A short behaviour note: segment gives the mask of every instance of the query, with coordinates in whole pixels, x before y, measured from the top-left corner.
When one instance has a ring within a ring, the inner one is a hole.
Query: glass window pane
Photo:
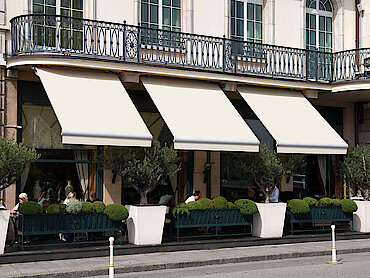
[[[332,12],[332,7],[329,1],[327,1],[325,5],[326,9],[326,11]]]
[[[316,0],[314,0],[310,2],[309,7],[310,8],[315,9],[316,7]]]
[[[149,21],[148,10],[148,6],[147,4],[143,4],[142,2],[141,9],[141,21],[143,22],[147,22]]]
[[[172,0],[172,5],[173,7],[177,7],[180,8],[181,6],[181,1],[179,0]]]
[[[44,4],[44,0],[33,0],[33,4],[39,3],[40,4]]]
[[[315,15],[311,15],[310,13],[310,29],[316,30],[316,17]]]
[[[309,42],[310,45],[316,46],[316,32],[314,31],[310,31]]]
[[[325,31],[326,27],[325,29],[325,18],[324,16],[320,16],[319,19],[319,30],[321,31]]]
[[[167,6],[171,6],[171,0],[162,0],[162,4]]]
[[[68,9],[61,9],[61,14],[62,16],[66,16],[70,17],[71,15],[70,10]]]
[[[83,0],[73,0],[73,9],[83,10]]]
[[[158,0],[150,0],[150,3],[158,4]]]
[[[309,39],[309,30],[306,30],[306,47],[310,44]]]
[[[237,1],[236,14],[237,18],[244,18],[244,3],[242,2]]]
[[[250,38],[254,38],[254,26],[253,22],[249,21],[247,23],[247,37]]]
[[[236,35],[242,37],[244,36],[244,21],[242,20],[237,20],[236,29]]]
[[[152,5],[150,7],[150,22],[153,23],[158,23],[158,6]]]
[[[54,7],[46,7],[45,11],[46,9],[46,14],[55,15],[56,13],[56,8]]]
[[[310,18],[308,13],[306,13],[306,28],[309,28],[310,27],[309,20]]]
[[[326,47],[331,48],[332,48],[332,34],[328,33],[326,35]]]
[[[230,6],[231,12],[231,17],[235,17],[235,0],[231,0],[231,8]]]
[[[46,4],[48,5],[52,5],[55,6],[56,4],[56,0],[46,0]]]
[[[83,18],[83,12],[79,11],[73,11],[72,13],[72,17],[79,18]]]
[[[323,32],[319,32],[319,45],[320,47],[324,47],[325,45],[325,33]]]
[[[255,11],[256,15],[255,13],[256,19],[256,21],[262,21],[262,6],[260,5],[255,5],[256,13]]]
[[[332,19],[330,17],[326,17],[326,31],[328,32],[332,32]]]
[[[163,13],[162,17],[162,21],[163,25],[165,25],[170,26],[171,24],[171,9],[167,7],[163,7],[162,12]]]
[[[248,3],[247,6],[247,19],[250,20],[254,20],[254,5],[250,3]]]
[[[69,0],[62,0],[61,3],[61,7],[71,8],[70,7],[71,1]]]
[[[234,36],[235,36],[235,20],[233,19],[231,19],[230,23],[230,27],[231,35]]]
[[[262,39],[262,24],[260,23],[256,23],[255,26],[256,30],[255,31],[255,39]]]
[[[141,0],[141,3],[148,3],[148,0]]]
[[[172,12],[172,26],[181,27],[181,10],[179,9],[173,9]]]
[[[319,10],[321,10],[325,11],[326,9],[324,5],[320,2],[319,5]]]
[[[44,12],[44,7],[39,5],[33,5],[33,13],[38,14],[43,14]]]

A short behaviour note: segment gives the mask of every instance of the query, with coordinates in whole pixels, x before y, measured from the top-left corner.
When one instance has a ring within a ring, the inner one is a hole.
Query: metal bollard
[[[109,240],[110,244],[109,249],[110,247],[110,255],[109,272],[109,278],[114,278],[114,272],[113,255],[113,247],[114,237],[110,237]]]
[[[342,262],[338,262],[336,258],[336,253],[335,236],[335,225],[331,225],[332,233],[332,260],[329,262],[326,263],[331,264],[342,264]]]

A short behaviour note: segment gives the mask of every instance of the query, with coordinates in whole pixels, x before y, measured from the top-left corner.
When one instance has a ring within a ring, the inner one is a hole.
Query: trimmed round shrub
[[[341,205],[343,212],[347,213],[351,213],[356,212],[358,208],[356,203],[353,200],[349,199],[342,199],[341,201]]]
[[[40,205],[36,202],[32,201],[28,201],[23,203],[19,206],[18,212],[22,214],[29,215],[41,214],[45,211],[44,210],[41,205]]]
[[[186,204],[186,208],[189,210],[200,209],[202,209],[202,204],[197,201],[192,201]]]
[[[212,200],[212,204],[214,208],[220,209],[223,208],[227,208],[227,201],[224,197],[220,196],[216,197],[215,196]]]
[[[183,203],[178,203],[180,204],[177,204],[174,208],[172,212],[174,217],[178,216],[176,215],[178,214],[182,214],[186,213],[188,215],[190,214],[188,209],[187,204]]]
[[[211,200],[207,198],[202,198],[197,201],[198,202],[202,205],[202,209],[209,209],[213,208],[213,204]]]
[[[121,204],[111,204],[105,207],[104,212],[108,217],[110,219],[114,221],[121,221],[126,220],[129,214],[127,209]]]
[[[82,202],[82,212],[87,213],[91,213],[96,212],[94,204],[90,202]]]
[[[93,201],[94,208],[95,206],[95,211],[98,212],[103,212],[105,208],[105,204],[101,201],[95,201],[94,203]]]
[[[306,197],[302,200],[304,201],[311,207],[316,206],[318,205],[318,201],[315,199],[311,197]]]
[[[293,199],[289,201],[287,205],[288,209],[294,214],[303,214],[308,213],[310,209],[309,210],[309,205],[304,201],[300,199]]]
[[[319,206],[332,206],[333,203],[331,198],[323,197],[325,198],[321,198],[319,201]]]
[[[66,204],[61,204],[59,205],[60,211],[60,213],[67,213],[66,208]]]
[[[230,202],[227,202],[227,207],[230,208],[236,208],[237,207],[234,203]]]
[[[250,215],[254,214],[258,212],[258,208],[255,202],[248,199],[240,199],[235,201],[235,205],[239,208],[241,213],[245,215]]]
[[[332,199],[332,205],[337,207],[341,207],[341,200],[339,199]]]
[[[56,204],[53,204],[49,206],[46,211],[48,215],[49,214],[59,214],[60,212],[60,206]]]
[[[71,214],[77,214],[81,212],[82,208],[82,202],[81,202],[78,200],[72,200],[67,204],[66,209],[66,211]]]

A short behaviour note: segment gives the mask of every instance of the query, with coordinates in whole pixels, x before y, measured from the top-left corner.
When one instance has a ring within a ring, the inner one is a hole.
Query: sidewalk
[[[144,254],[126,255],[114,256],[115,273],[139,272],[162,269],[170,269],[220,264],[281,259],[290,258],[321,256],[327,256],[326,260],[330,260],[331,246],[331,241],[322,241],[318,242],[313,242],[271,245],[248,247],[240,247],[209,250],[162,252]],[[6,264],[0,265],[0,272],[2,277],[86,277],[108,274],[109,257],[98,257],[96,258],[91,258],[67,260],[60,260],[26,263],[22,263]],[[370,252],[370,239],[358,239],[354,240],[343,240],[337,241],[336,245],[339,259],[341,254]]]

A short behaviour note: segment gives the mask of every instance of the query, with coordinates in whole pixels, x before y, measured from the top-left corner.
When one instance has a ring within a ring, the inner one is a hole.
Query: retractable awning
[[[129,146],[138,146],[147,147],[151,146],[152,137],[149,131],[128,95],[117,75],[105,73],[86,72],[74,70],[52,69],[43,69],[37,68],[37,74],[40,78],[54,110],[58,120],[62,128],[62,143],[67,144],[104,145]]]
[[[225,95],[218,85],[204,82],[165,78],[140,78],[174,137],[174,149],[199,150],[234,151],[259,152],[259,141]]]
[[[277,152],[282,153],[326,154],[346,154],[348,145],[328,123],[301,93],[286,90],[274,89],[238,87],[236,88],[276,141],[277,148]]]

